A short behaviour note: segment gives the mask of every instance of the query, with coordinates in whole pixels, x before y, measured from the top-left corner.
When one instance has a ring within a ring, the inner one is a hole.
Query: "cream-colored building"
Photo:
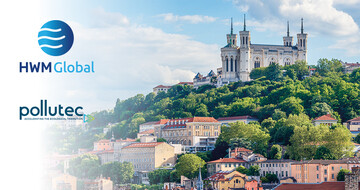
[[[164,92],[167,93],[167,91],[173,86],[169,86],[159,85],[153,88],[153,92],[156,94],[160,92]]]
[[[291,174],[291,163],[295,161],[286,159],[277,160],[273,159],[271,160],[267,160],[260,163],[260,175],[263,176],[264,176],[269,173],[270,174],[276,174],[279,179],[285,177],[289,177]]]
[[[327,114],[316,118],[312,121],[315,126],[322,124],[329,125],[327,126],[332,126],[332,125],[337,123],[337,120],[330,115],[332,114]]]
[[[205,181],[208,181],[212,188],[216,190],[228,190],[234,188],[234,189],[238,189],[245,188],[246,179],[246,175],[239,172],[235,170],[231,171],[220,171],[216,173],[205,179]]]
[[[232,158],[224,158],[220,159],[208,162],[207,163],[208,176],[214,175],[216,173],[222,171],[231,171],[235,169],[240,166],[242,166],[246,167],[246,161],[244,160]]]
[[[70,190],[77,190],[77,178],[74,176],[67,174],[61,174],[57,176],[52,178],[52,190],[65,190],[63,189]]]
[[[120,162],[129,162],[133,164],[137,183],[141,183],[148,184],[148,178],[147,173],[156,169],[160,167],[172,167],[175,165],[176,157],[174,151],[174,147],[164,142],[152,142],[148,143],[134,143],[122,148],[120,159]]]
[[[155,128],[155,134],[157,134],[159,138],[163,138],[167,140],[167,142],[174,144],[181,144],[186,146],[188,152],[205,151],[213,149],[217,138],[221,132],[221,123],[212,117],[193,117],[191,118],[172,119],[166,122],[160,129],[160,133],[157,133]]]
[[[356,132],[360,131],[360,117],[359,117],[352,119],[345,122],[344,125],[352,132]]]
[[[291,164],[291,176],[295,178],[298,183],[317,183],[331,181],[337,181],[336,177],[340,170],[341,169],[347,169],[351,171],[354,167],[360,167],[360,160],[357,158],[346,158],[348,159],[336,160],[314,160],[295,162]]]

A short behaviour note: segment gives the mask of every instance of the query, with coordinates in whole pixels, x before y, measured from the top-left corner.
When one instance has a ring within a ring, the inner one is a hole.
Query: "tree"
[[[249,167],[247,175],[252,176],[260,176],[260,167],[257,165],[252,165],[254,166],[250,166],[250,169]]]
[[[157,138],[157,142],[167,142],[166,139],[162,138]]]
[[[251,143],[248,139],[244,138],[233,138],[231,139],[230,140],[230,144],[229,144],[231,149],[234,149],[238,147],[242,147],[244,148],[251,149]]]
[[[101,165],[101,172],[104,177],[110,177],[114,184],[119,184],[130,183],[132,178],[134,174],[134,169],[132,164],[128,162],[122,162],[124,163],[118,162],[110,162],[103,165]]]
[[[282,118],[286,118],[286,113],[282,111],[279,109],[275,109],[273,114],[272,115],[272,119],[276,120],[280,120]]]
[[[196,108],[195,115],[196,116],[203,116],[205,117],[209,115],[209,113],[206,105],[205,104],[201,104]]]
[[[166,182],[170,182],[171,180],[171,172],[173,171],[166,169],[157,169],[148,173],[149,179],[151,185],[156,184],[158,184]]]
[[[342,69],[342,64],[340,60],[336,59],[329,60],[325,58],[323,59],[319,59],[316,68],[316,72],[317,72],[322,76],[326,76],[330,73],[341,73],[343,68]]]
[[[207,151],[203,152],[196,152],[196,155],[202,159],[206,162],[209,162],[211,157],[211,151]]]
[[[250,73],[250,78],[254,80],[262,77],[266,75],[266,67],[257,67],[259,68],[254,68]]]
[[[314,118],[331,113],[333,112],[331,106],[330,107],[327,103],[323,102],[319,102],[315,103],[315,104],[311,106],[310,111],[310,117]]]
[[[343,126],[339,126],[334,128],[330,128],[326,125],[322,125],[314,126],[310,125],[310,126],[303,127],[296,126],[293,134],[290,139],[291,144],[288,149],[291,158],[296,160],[307,159],[312,159],[316,153],[319,146],[323,146],[329,150],[329,152],[323,148],[320,149],[318,155],[320,156],[324,154],[331,157],[331,158],[338,159],[345,157],[350,157],[354,154],[352,153],[353,147],[351,140],[351,133],[347,128]]]
[[[240,165],[240,166],[236,168],[236,172],[237,171],[243,174],[248,174],[249,170],[248,172],[248,168],[247,170],[244,166]]]
[[[334,160],[335,158],[335,157],[328,148],[324,146],[319,146],[321,147],[318,147],[315,153],[314,159],[319,159],[330,160]]]
[[[360,144],[360,133],[357,135],[356,136],[354,139],[355,142],[359,144]]]
[[[179,176],[183,175],[190,179],[192,179],[197,176],[197,172],[199,171],[199,167],[203,168],[206,163],[204,163],[206,162],[196,155],[192,154],[185,154],[178,159],[178,163],[175,166],[177,172]]]
[[[99,159],[96,155],[88,154],[84,154],[82,155],[74,158],[70,160],[69,165],[69,173],[79,178],[84,179],[88,178],[90,179],[94,179],[99,176],[100,170],[100,163]]]
[[[342,168],[342,170],[341,168],[337,176],[337,181],[345,181],[345,175],[346,173],[350,173],[350,171],[346,169]]]
[[[283,77],[281,69],[281,66],[277,63],[270,63],[270,64],[267,68],[266,66],[265,73],[266,79],[270,80],[271,81],[277,81]]]
[[[270,160],[271,159],[281,159],[282,157],[282,149],[280,145],[273,145],[271,148],[271,149],[269,153]]]
[[[295,64],[287,66],[284,68],[288,71],[291,70],[296,74],[295,76],[298,80],[302,80],[307,76],[309,75],[309,69],[307,64],[306,61],[302,60],[300,61],[296,61]]]
[[[287,115],[293,114],[298,115],[304,111],[304,107],[301,105],[302,101],[300,98],[297,98],[292,96],[287,98],[279,104],[279,108],[280,107],[282,111],[286,112]]]
[[[262,154],[266,153],[266,150],[268,142],[270,138],[270,136],[266,131],[262,130],[261,126],[257,124],[246,124],[242,122],[238,122],[234,123],[229,123],[230,127],[226,127],[222,128],[222,132],[219,137],[217,141],[224,141],[228,144],[230,143],[230,139],[235,138],[242,138],[246,139],[251,142],[251,149],[255,152]],[[216,150],[217,143],[215,144],[215,148]]]

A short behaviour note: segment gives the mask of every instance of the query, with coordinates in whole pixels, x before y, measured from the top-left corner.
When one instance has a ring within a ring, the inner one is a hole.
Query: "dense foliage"
[[[355,70],[352,74],[343,74],[340,61],[335,59],[320,59],[315,67],[317,71],[312,77],[306,77],[309,73],[308,68],[305,62],[298,62],[293,65],[282,67],[275,63],[266,68],[258,68],[253,70],[250,75],[254,80],[247,82],[236,82],[219,88],[209,85],[201,86],[197,90],[188,85],[174,85],[168,92],[150,93],[145,96],[140,94],[125,100],[117,100],[114,109],[93,113],[95,120],[91,122],[86,130],[71,130],[64,133],[60,127],[47,133],[47,139],[58,139],[58,141],[47,141],[53,143],[50,150],[54,151],[73,152],[80,148],[88,148],[92,146],[92,142],[101,138],[109,138],[114,131],[115,138],[135,138],[138,131],[139,124],[150,121],[155,121],[165,118],[179,118],[197,116],[225,117],[229,116],[248,115],[259,118],[259,123],[252,123],[247,125],[239,123],[233,124],[229,127],[222,127],[222,133],[216,143],[215,150],[205,155],[198,155],[204,158],[212,160],[227,156],[229,147],[243,146],[270,158],[289,157],[295,159],[309,159],[313,158],[336,159],[350,155],[351,143],[350,133],[340,125],[330,128],[326,126],[313,126],[311,120],[322,115],[329,113],[340,123],[356,117],[360,114],[360,69]],[[111,127],[106,136],[100,135],[104,127]],[[283,150],[284,155],[280,155],[280,149],[276,146],[271,150],[272,144],[279,144]]]

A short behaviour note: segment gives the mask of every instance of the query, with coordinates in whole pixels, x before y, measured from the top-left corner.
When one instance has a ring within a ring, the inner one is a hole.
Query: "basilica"
[[[252,69],[260,67],[266,67],[273,63],[277,63],[283,66],[293,64],[299,60],[303,60],[307,61],[307,40],[308,36],[303,29],[303,19],[301,19],[301,28],[300,33],[297,34],[297,43],[294,45],[293,38],[289,32],[289,23],[287,23],[287,35],[283,37],[283,45],[255,44],[251,43],[251,34],[246,28],[246,20],[244,14],[244,21],[243,30],[239,32],[239,39],[237,34],[233,33],[233,24],[231,18],[231,29],[230,34],[227,34],[227,45],[221,49],[221,60],[222,64],[221,67],[217,69],[217,76],[212,70],[208,75],[202,76],[199,72],[194,79],[194,88],[206,84],[212,84],[219,87],[231,83],[229,82],[246,81],[250,81],[250,73]],[[238,38],[240,42],[238,45]]]

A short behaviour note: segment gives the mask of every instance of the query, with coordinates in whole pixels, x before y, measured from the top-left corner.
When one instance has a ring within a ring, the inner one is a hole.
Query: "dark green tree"
[[[337,181],[345,181],[345,175],[346,173],[350,173],[350,171],[346,169],[342,168],[343,169],[340,169],[339,173],[337,175]]]

